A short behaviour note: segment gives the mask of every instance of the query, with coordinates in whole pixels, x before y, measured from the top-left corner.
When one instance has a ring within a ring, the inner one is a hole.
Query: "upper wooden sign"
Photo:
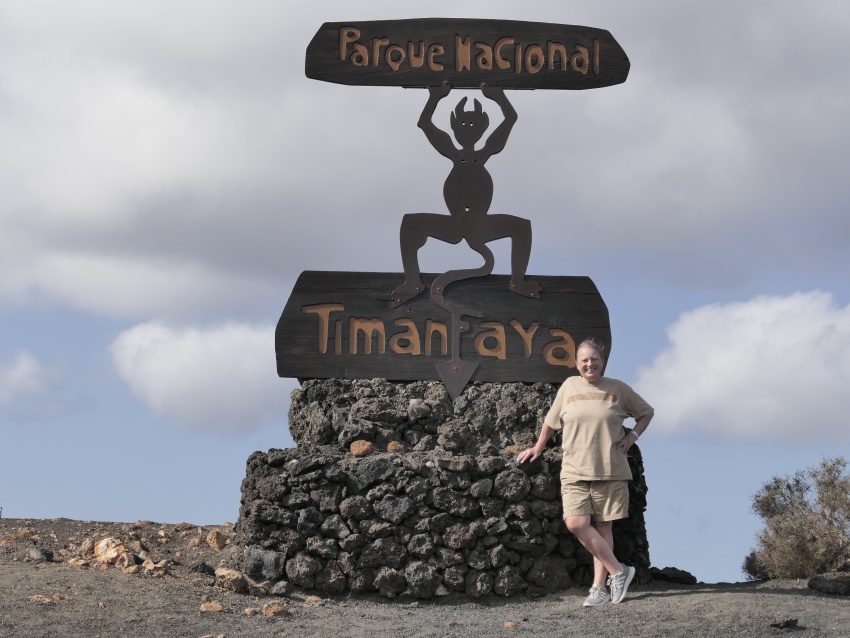
[[[511,89],[557,89],[578,90],[605,87],[625,82],[631,65],[625,52],[607,30],[581,26],[519,21],[466,19],[428,18],[389,21],[341,22],[325,23],[310,42],[306,56],[306,75],[311,79],[350,85],[421,87],[436,86],[446,82],[456,88],[479,88],[482,84]]]

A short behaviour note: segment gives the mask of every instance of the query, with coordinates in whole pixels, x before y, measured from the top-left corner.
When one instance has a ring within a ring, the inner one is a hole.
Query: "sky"
[[[297,277],[304,270],[401,272],[397,230],[404,212],[445,212],[441,188],[449,167],[415,126],[428,94],[423,90],[334,85],[305,78],[303,53],[322,22],[433,17],[494,18],[585,25],[609,30],[630,57],[631,71],[625,84],[591,91],[521,91],[508,93],[519,117],[505,150],[487,163],[496,185],[492,209],[531,219],[534,234],[530,275],[590,275],[608,306],[614,343],[607,373],[634,386],[657,410],[641,444],[649,489],[647,523],[652,564],[686,569],[705,582],[744,580],[740,567],[762,524],[749,509],[753,494],[770,478],[816,465],[822,458],[850,454],[850,431],[842,411],[850,386],[850,151],[850,6],[828,0],[694,3],[669,0],[574,2],[435,1],[425,10],[391,1],[292,3],[256,0],[104,1],[6,0],[0,6],[0,502],[3,517],[213,523],[236,520],[246,459],[255,450],[293,446],[286,421],[290,394],[298,382],[276,377],[273,330]],[[430,240],[421,252],[423,272],[480,263],[473,252]],[[496,273],[508,273],[509,245],[495,241]],[[448,127],[448,108],[434,117]]]

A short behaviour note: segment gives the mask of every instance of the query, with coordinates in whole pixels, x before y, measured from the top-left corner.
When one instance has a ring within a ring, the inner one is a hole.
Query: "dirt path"
[[[808,589],[804,581],[681,586],[662,584],[633,587],[624,603],[589,610],[580,606],[586,592],[574,589],[536,600],[491,597],[476,602],[454,595],[423,602],[402,597],[393,601],[371,596],[321,598],[298,592],[288,598],[229,593],[212,585],[214,578],[192,569],[202,561],[214,567],[227,548],[217,550],[191,539],[204,537],[213,527],[109,524],[72,521],[0,521],[0,637],[84,636],[195,637],[348,636],[369,638],[485,635],[489,638],[523,635],[541,638],[569,636],[735,637],[820,636],[850,636],[850,598],[827,596]],[[162,576],[155,571],[128,574],[115,567],[75,566],[68,563],[77,545],[94,536],[140,537],[155,559],[170,561]],[[262,607],[269,602],[286,603],[286,616],[264,617]],[[34,562],[32,549],[54,551],[54,561]],[[219,602],[222,611],[201,612],[202,603]],[[798,626],[780,629],[769,625],[795,618]],[[254,615],[245,615],[245,609],[258,610]],[[220,527],[225,537],[230,528]]]

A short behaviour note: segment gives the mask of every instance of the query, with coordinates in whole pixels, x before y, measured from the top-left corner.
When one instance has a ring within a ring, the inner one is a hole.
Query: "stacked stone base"
[[[241,570],[258,581],[285,582],[307,589],[331,593],[376,592],[391,598],[401,594],[422,598],[459,592],[475,597],[491,594],[540,596],[576,585],[588,586],[592,579],[592,558],[563,525],[560,493],[560,448],[550,448],[539,460],[519,466],[512,459],[513,448],[492,455],[496,443],[475,444],[478,454],[438,447],[393,453],[379,451],[363,458],[354,457],[343,445],[301,445],[297,448],[253,453],[248,463],[235,539],[242,561]],[[638,582],[652,579],[643,515],[646,505],[646,490],[639,450],[633,446],[630,517],[614,524],[615,554],[621,560],[636,567]],[[354,422],[360,431],[370,430],[362,415],[350,414],[353,397],[329,407],[315,402],[308,407],[312,420],[325,409],[328,423],[318,429],[344,435]],[[464,427],[448,398],[430,411]],[[399,399],[416,407],[423,399],[408,396],[411,384],[400,384]],[[372,430],[405,431],[413,424],[382,422]],[[444,423],[418,423],[422,431],[443,429]],[[512,442],[503,427],[499,443]],[[533,411],[535,421],[546,408],[543,404]],[[465,407],[463,395],[453,405]],[[479,397],[490,389],[477,386]],[[544,399],[551,393],[533,390]],[[425,393],[432,385],[418,384]]]

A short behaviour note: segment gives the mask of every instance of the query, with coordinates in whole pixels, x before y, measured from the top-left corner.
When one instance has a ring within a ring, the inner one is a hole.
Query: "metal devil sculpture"
[[[588,277],[525,277],[532,246],[531,221],[514,215],[489,213],[494,184],[485,162],[504,149],[518,115],[505,94],[504,88],[588,89],[622,83],[628,75],[629,59],[607,31],[577,26],[509,21],[425,19],[379,22],[325,23],[308,46],[305,71],[310,78],[345,84],[389,85],[428,88],[429,96],[418,123],[433,147],[453,164],[442,190],[449,214],[419,213],[404,215],[399,233],[403,274],[302,272],[276,330],[278,374],[300,378],[381,377],[397,380],[442,379],[452,399],[458,397],[470,380],[489,381],[559,382],[575,371],[575,343],[589,336],[611,343],[607,307]],[[430,237],[455,245],[463,241],[484,259],[480,268],[450,270],[438,275],[420,273],[418,251]],[[468,97],[461,98],[449,119],[454,138],[433,123],[434,110],[453,88],[477,89],[500,108],[503,119],[485,139],[490,119],[477,98],[471,111],[465,109]],[[492,275],[495,259],[487,243],[504,238],[511,238],[510,277]]]

